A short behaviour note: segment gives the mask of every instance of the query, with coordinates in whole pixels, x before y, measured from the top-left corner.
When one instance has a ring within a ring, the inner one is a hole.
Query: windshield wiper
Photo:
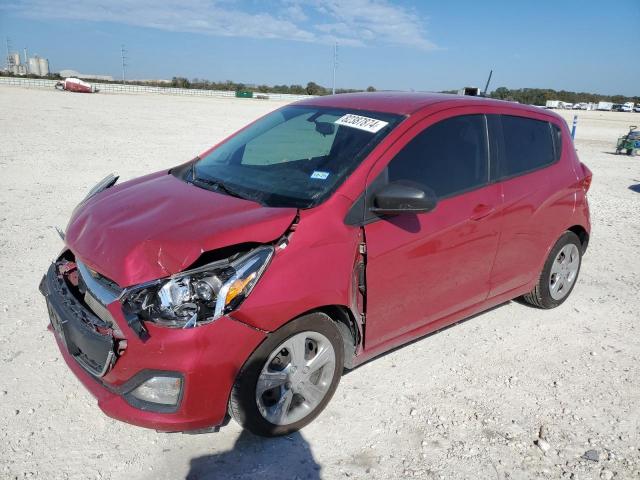
[[[213,187],[212,190],[215,191],[219,191],[231,196],[244,199],[253,200],[253,199],[229,186],[225,184],[218,180],[211,179],[199,177],[195,177],[195,173],[192,173],[192,183],[196,184],[200,184],[202,186]]]

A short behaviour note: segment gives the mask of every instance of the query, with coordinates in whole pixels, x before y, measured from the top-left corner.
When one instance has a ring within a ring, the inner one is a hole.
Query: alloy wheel
[[[331,386],[336,366],[336,357],[334,349],[329,339],[319,332],[305,331],[291,336],[278,346],[269,356],[258,378],[256,386],[256,401],[260,414],[269,422],[276,425],[287,425],[297,422],[313,412],[325,397]]]
[[[577,247],[574,243],[569,243],[562,248],[558,253],[552,264],[549,281],[549,289],[551,297],[555,300],[560,300],[568,294],[574,281],[575,281],[580,265],[580,255]]]

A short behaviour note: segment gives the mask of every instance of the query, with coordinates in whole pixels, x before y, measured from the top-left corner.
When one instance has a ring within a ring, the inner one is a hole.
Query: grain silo
[[[49,73],[49,64],[48,59],[39,57],[35,57],[38,58],[39,70],[39,75],[42,76],[47,76]]]
[[[40,75],[40,68],[39,57],[35,56],[37,57],[32,57],[28,59],[28,72],[29,74]]]

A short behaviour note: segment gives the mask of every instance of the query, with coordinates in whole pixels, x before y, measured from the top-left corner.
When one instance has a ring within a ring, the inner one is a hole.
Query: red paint
[[[149,326],[152,336],[144,345],[133,335],[128,335],[128,348],[117,362],[117,366],[102,379],[106,384],[117,387],[143,369],[180,371],[184,376],[184,392],[178,411],[174,413],[157,413],[138,409],[132,406],[120,395],[113,393],[85,371],[66,350],[55,333],[56,340],[66,362],[75,374],[98,401],[98,405],[108,416],[131,424],[163,431],[179,431],[199,429],[222,424],[227,413],[228,396],[237,374],[247,357],[266,338],[264,333],[224,316],[211,324],[188,330],[172,330]],[[130,331],[119,313],[115,318],[124,331]],[[118,309],[110,308],[113,313]]]
[[[353,364],[359,364],[387,350],[527,292],[533,287],[549,250],[564,230],[577,225],[590,232],[589,212],[586,194],[593,175],[577,158],[566,123],[554,113],[527,106],[472,97],[425,94],[380,94],[335,95],[307,100],[299,103],[405,114],[407,118],[379,144],[328,200],[315,208],[299,211],[299,220],[286,248],[278,250],[253,292],[232,315],[233,319],[224,317],[207,326],[184,330],[167,329],[148,323],[151,339],[143,344],[127,326],[118,301],[108,307],[127,338],[129,347],[102,381],[114,386],[121,385],[142,369],[164,369],[185,372],[187,389],[179,411],[173,415],[139,411],[89,377],[62,348],[69,366],[98,399],[101,408],[110,416],[135,424],[165,430],[200,428],[221,423],[236,373],[264,336],[305,312],[329,306],[343,306],[359,320],[358,293],[353,280],[354,267],[359,258],[359,245],[366,236],[367,258],[367,312],[363,343]],[[67,228],[67,245],[87,265],[125,287],[185,270],[204,252],[243,242],[270,243],[286,232],[297,214],[294,209],[265,208],[254,203],[194,187],[162,171],[111,188],[93,198],[75,212]],[[431,213],[416,215],[402,215],[360,226],[345,225],[344,219],[358,197],[402,147],[427,126],[450,116],[475,113],[520,115],[552,122],[561,128],[564,140],[562,158],[550,167],[442,200]]]
[[[92,85],[88,83],[78,79],[74,78],[69,78],[64,80],[62,84],[64,90],[72,92],[81,93],[95,93],[96,91]]]
[[[250,242],[270,242],[282,235],[295,217],[296,209],[279,209],[262,207],[257,203],[205,190],[184,182],[165,172],[160,172],[115,186],[92,198],[74,213],[67,228],[66,243],[76,256],[97,271],[124,287],[167,276],[187,268],[204,252],[239,243]]]

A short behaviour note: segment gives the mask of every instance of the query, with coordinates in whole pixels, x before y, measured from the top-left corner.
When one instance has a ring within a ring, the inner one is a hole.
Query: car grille
[[[79,276],[79,291],[84,295],[82,299],[84,302],[93,312],[97,316],[111,327],[117,330],[117,325],[113,318],[106,307],[121,296],[122,290],[117,284],[86,266],[83,262],[76,260]]]
[[[116,348],[116,341],[109,331],[105,330],[102,319],[96,317],[77,297],[64,278],[57,272],[58,264],[52,264],[40,285],[40,290],[46,298],[51,324],[68,351],[82,367],[94,376],[101,377],[112,367],[117,357]]]

